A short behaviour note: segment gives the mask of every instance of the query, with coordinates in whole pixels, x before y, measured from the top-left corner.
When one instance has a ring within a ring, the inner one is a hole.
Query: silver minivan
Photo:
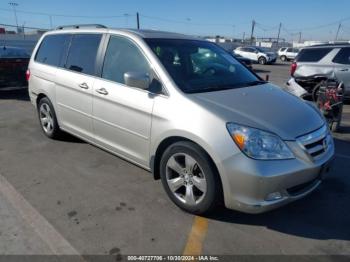
[[[228,208],[250,213],[258,213],[270,210],[305,196],[318,187],[327,172],[334,153],[334,143],[323,118],[313,106],[269,83],[265,82],[239,62],[230,54],[213,43],[197,38],[172,33],[142,30],[116,30],[92,25],[84,26],[62,27],[43,35],[33,52],[27,73],[31,101],[37,110],[42,130],[49,138],[57,138],[63,130],[152,172],[155,179],[160,178],[167,194],[176,205],[189,212],[199,214],[211,211],[221,202]]]

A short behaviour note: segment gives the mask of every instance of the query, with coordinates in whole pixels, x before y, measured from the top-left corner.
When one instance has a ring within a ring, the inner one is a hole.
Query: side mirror
[[[124,81],[126,85],[132,87],[136,87],[144,90],[149,88],[151,83],[149,75],[147,73],[135,72],[128,72],[124,73]]]

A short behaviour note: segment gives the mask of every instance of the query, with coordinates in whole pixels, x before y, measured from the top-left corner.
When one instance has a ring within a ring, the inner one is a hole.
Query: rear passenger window
[[[97,52],[101,39],[101,35],[97,34],[77,34],[72,37],[70,48],[69,47],[69,52],[65,66],[65,68],[82,73],[92,75],[95,73],[95,67]]]
[[[111,36],[108,45],[103,66],[102,77],[109,80],[120,83],[125,84],[124,77],[124,73],[129,72],[150,73],[151,69],[148,62],[137,46],[136,46],[129,40],[122,37]]]
[[[334,63],[345,64],[350,64],[350,48],[342,48],[338,53],[333,60]]]
[[[55,66],[59,66],[60,64],[61,58],[64,51],[68,44],[69,39],[69,35],[63,34],[59,34],[55,35],[49,35],[44,38],[37,52],[35,57],[35,61],[45,64]]]
[[[327,55],[332,49],[333,48],[314,48],[312,49],[304,49],[300,52],[298,57],[297,60],[299,62],[317,62],[319,61]]]

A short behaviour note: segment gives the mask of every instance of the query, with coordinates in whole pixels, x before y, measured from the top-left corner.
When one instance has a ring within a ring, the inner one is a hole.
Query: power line
[[[17,13],[32,14],[46,16],[58,17],[77,18],[89,18],[102,19],[117,18],[121,18],[125,17],[123,14],[119,15],[99,16],[95,16],[77,15],[59,14],[55,13],[51,13],[37,12],[20,10],[16,9]],[[1,11],[13,12],[13,10],[2,8],[0,8]],[[136,15],[132,15],[130,16],[134,16]]]
[[[22,26],[20,27],[26,29],[41,30],[50,30],[47,28],[42,28],[34,27]],[[4,24],[0,23],[0,26],[9,27],[16,27],[16,25]]]

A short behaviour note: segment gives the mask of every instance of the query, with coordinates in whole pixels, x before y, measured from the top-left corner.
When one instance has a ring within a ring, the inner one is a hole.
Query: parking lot
[[[171,254],[254,255],[258,254],[283,255],[312,255],[325,254],[329,255],[350,254],[350,160],[350,105],[345,105],[342,132],[334,135],[336,144],[336,156],[333,168],[321,187],[306,198],[274,211],[258,215],[248,215],[222,208],[208,217],[195,217],[178,209],[168,198],[164,192],[160,181],[154,181],[149,173],[121,159],[68,135],[59,141],[48,140],[40,129],[35,110],[29,102],[26,90],[0,93],[0,254],[112,254],[116,255],[141,254]],[[274,65],[254,65],[256,72],[262,76],[269,75],[270,81],[278,85],[283,85],[288,78],[289,63],[278,63]]]

